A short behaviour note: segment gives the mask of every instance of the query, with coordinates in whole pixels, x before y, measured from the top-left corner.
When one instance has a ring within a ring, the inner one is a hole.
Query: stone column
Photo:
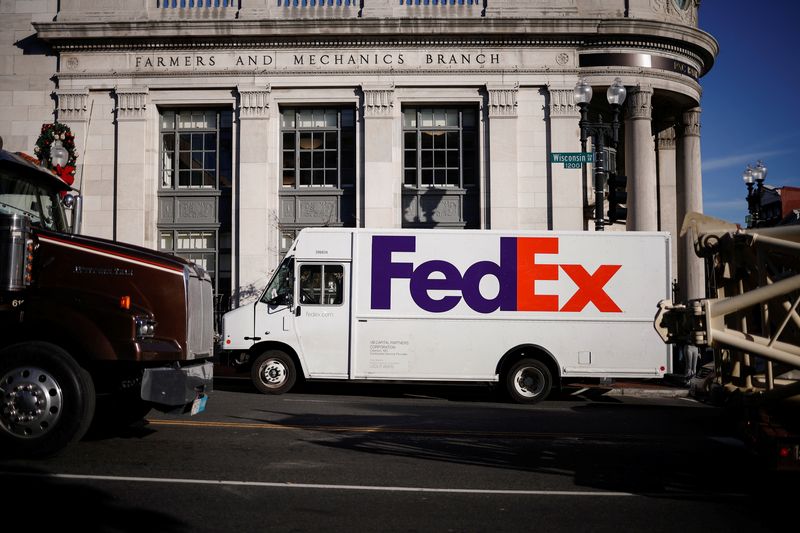
[[[579,169],[566,169],[563,164],[553,164],[548,161],[551,187],[552,230],[584,230],[584,193],[583,172]],[[574,88],[549,88],[549,152],[581,152],[579,129],[579,111],[574,102]]]
[[[658,179],[659,193],[659,230],[670,232],[673,242],[671,276],[676,279],[678,275],[677,250],[677,242],[680,228],[678,224],[677,211],[675,130],[673,126],[658,133],[657,140]]]
[[[657,186],[655,149],[652,132],[652,110],[651,99],[654,91],[648,86],[639,86],[629,90],[626,102],[625,138],[625,152],[626,172],[628,179],[628,208],[627,229],[638,231],[657,231],[658,225]]]
[[[676,147],[678,211],[678,223],[682,226],[685,215],[692,212],[703,213],[700,139],[700,107],[683,112],[679,126]],[[678,259],[679,265],[678,278],[681,300],[692,299],[705,297],[705,274],[703,260],[695,255],[692,235],[688,234],[675,243],[679,253]]]
[[[234,272],[237,293],[252,294],[254,289],[265,285],[278,260],[278,188],[275,177],[269,174],[268,147],[270,86],[238,86],[239,143],[239,164],[238,185],[235,189],[234,210],[238,215],[238,222],[235,226],[234,244],[239,247],[234,252],[235,261]],[[247,303],[244,299],[239,304]]]
[[[363,183],[364,227],[375,227],[394,228],[401,227],[402,218],[401,207],[402,177],[401,147],[402,142],[399,136],[401,132],[395,112],[395,95],[393,86],[362,86],[364,100],[362,113],[364,118],[364,170]]]
[[[82,156],[86,153],[86,141],[88,117],[87,107],[89,96],[89,89],[57,89],[55,92],[58,106],[57,115],[58,122],[68,125],[74,136],[75,146],[77,155],[74,188],[81,190],[82,185],[80,181],[82,177],[82,170],[84,163]]]
[[[487,85],[489,126],[489,175],[487,181],[490,219],[488,226],[492,229],[516,229],[518,225],[518,162],[517,101],[518,85],[510,86],[495,86]]]
[[[115,197],[114,238],[119,241],[142,246],[155,247],[155,212],[148,212],[147,206],[153,204],[155,193],[155,175],[147,176],[147,157],[146,135],[147,131],[146,108],[149,96],[148,88],[144,87],[115,88],[116,98],[117,138],[116,152],[117,156]]]

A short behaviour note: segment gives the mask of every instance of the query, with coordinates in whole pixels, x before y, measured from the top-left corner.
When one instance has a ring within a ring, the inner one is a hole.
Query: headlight
[[[149,318],[143,317],[136,317],[135,321],[136,323],[136,334],[137,338],[153,338],[156,322]]]

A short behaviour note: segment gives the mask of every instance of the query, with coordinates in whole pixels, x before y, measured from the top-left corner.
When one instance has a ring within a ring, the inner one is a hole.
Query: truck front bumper
[[[152,403],[173,407],[182,406],[191,403],[201,395],[213,391],[213,363],[208,361],[203,363],[180,367],[149,368],[144,370],[141,388],[141,398]]]

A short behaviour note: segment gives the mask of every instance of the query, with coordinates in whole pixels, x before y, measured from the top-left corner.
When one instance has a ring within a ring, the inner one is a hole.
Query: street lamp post
[[[747,228],[754,228],[759,227],[761,220],[761,204],[763,193],[763,186],[767,173],[767,168],[760,159],[755,167],[747,166],[742,177],[748,191],[747,198],[750,221]]]
[[[626,98],[626,90],[620,78],[616,78],[607,91],[607,99],[612,111],[612,121],[608,123],[603,121],[602,115],[598,115],[597,121],[589,121],[588,114],[588,108],[592,98],[593,91],[591,85],[584,79],[580,79],[574,88],[574,101],[578,105],[580,113],[579,125],[582,151],[586,152],[586,140],[591,137],[595,157],[593,166],[595,201],[595,231],[604,231],[603,202],[603,195],[608,167],[605,155],[605,144],[608,139],[616,150],[618,144],[619,122],[620,109]]]

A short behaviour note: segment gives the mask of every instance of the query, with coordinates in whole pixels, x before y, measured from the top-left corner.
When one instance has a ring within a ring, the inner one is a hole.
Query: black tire
[[[552,375],[547,365],[537,359],[522,359],[510,367],[505,376],[506,391],[514,402],[524,404],[535,404],[545,399],[552,390]]]
[[[251,370],[251,378],[254,384],[259,391],[266,394],[282,394],[287,392],[294,386],[296,379],[296,370],[294,362],[288,354],[279,350],[268,350],[259,356],[253,363]]]
[[[82,438],[91,423],[95,409],[95,390],[91,376],[63,349],[53,344],[42,342],[27,342],[9,346],[0,351],[0,444],[12,454],[31,457],[52,455]]]

